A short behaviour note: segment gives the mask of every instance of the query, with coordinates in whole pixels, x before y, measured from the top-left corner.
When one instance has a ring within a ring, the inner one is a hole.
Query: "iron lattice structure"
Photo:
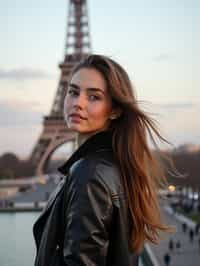
[[[69,0],[68,12],[67,27],[66,42],[65,49],[64,60],[59,66],[61,73],[59,82],[52,107],[49,115],[43,118],[43,129],[41,134],[29,158],[32,164],[35,165],[35,171],[38,176],[45,172],[45,169],[52,154],[57,148],[68,141],[73,141],[75,137],[75,133],[68,129],[65,120],[64,122],[63,111],[64,98],[67,87],[70,72],[75,65],[82,59],[86,56],[91,53],[91,46],[89,26],[87,6],[87,0]]]

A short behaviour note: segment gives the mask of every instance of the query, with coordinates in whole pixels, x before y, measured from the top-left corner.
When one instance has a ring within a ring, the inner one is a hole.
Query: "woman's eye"
[[[100,96],[96,95],[89,95],[89,99],[92,101],[100,100]]]
[[[68,89],[67,94],[71,96],[77,96],[78,94],[78,92],[77,91],[72,89]]]

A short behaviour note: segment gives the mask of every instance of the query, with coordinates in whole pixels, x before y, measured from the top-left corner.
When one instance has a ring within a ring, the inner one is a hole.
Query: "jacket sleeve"
[[[65,264],[69,266],[102,266],[106,265],[106,261],[109,242],[109,227],[112,215],[112,205],[111,196],[108,188],[102,179],[103,169],[100,165],[84,162],[78,162],[78,164],[72,172],[68,186],[67,191],[66,225],[64,239],[64,247],[63,251]]]

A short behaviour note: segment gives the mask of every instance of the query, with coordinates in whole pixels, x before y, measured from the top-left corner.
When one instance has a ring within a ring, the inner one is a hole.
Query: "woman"
[[[157,196],[158,178],[163,174],[161,166],[150,149],[147,140],[147,132],[152,138],[152,132],[156,134],[161,140],[165,141],[160,135],[151,119],[138,106],[129,77],[123,68],[116,62],[104,56],[96,55],[90,55],[75,67],[70,78],[64,102],[64,115],[68,128],[77,132],[77,140],[79,147],[70,158],[59,170],[65,177],[52,195],[44,211],[34,226],[34,232],[37,248],[35,266],[60,265],[76,266],[81,265],[94,266],[134,266],[138,265],[138,257],[146,241],[157,243],[159,238],[159,231],[168,231],[167,227],[161,222]]]

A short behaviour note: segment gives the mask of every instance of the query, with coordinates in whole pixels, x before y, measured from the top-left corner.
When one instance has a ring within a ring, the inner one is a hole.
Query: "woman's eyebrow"
[[[104,94],[105,94],[105,91],[99,88],[91,87],[86,88],[87,91],[90,91],[95,92],[93,91],[97,92],[100,92]],[[70,82],[69,87],[70,87],[80,90],[80,88],[77,84],[71,83]]]
[[[105,91],[99,88],[95,88],[91,87],[92,88],[87,88],[88,91],[97,92],[101,92],[99,93],[105,94]]]
[[[69,83],[69,87],[72,87],[76,89],[80,89],[81,88],[77,85],[73,83]]]

